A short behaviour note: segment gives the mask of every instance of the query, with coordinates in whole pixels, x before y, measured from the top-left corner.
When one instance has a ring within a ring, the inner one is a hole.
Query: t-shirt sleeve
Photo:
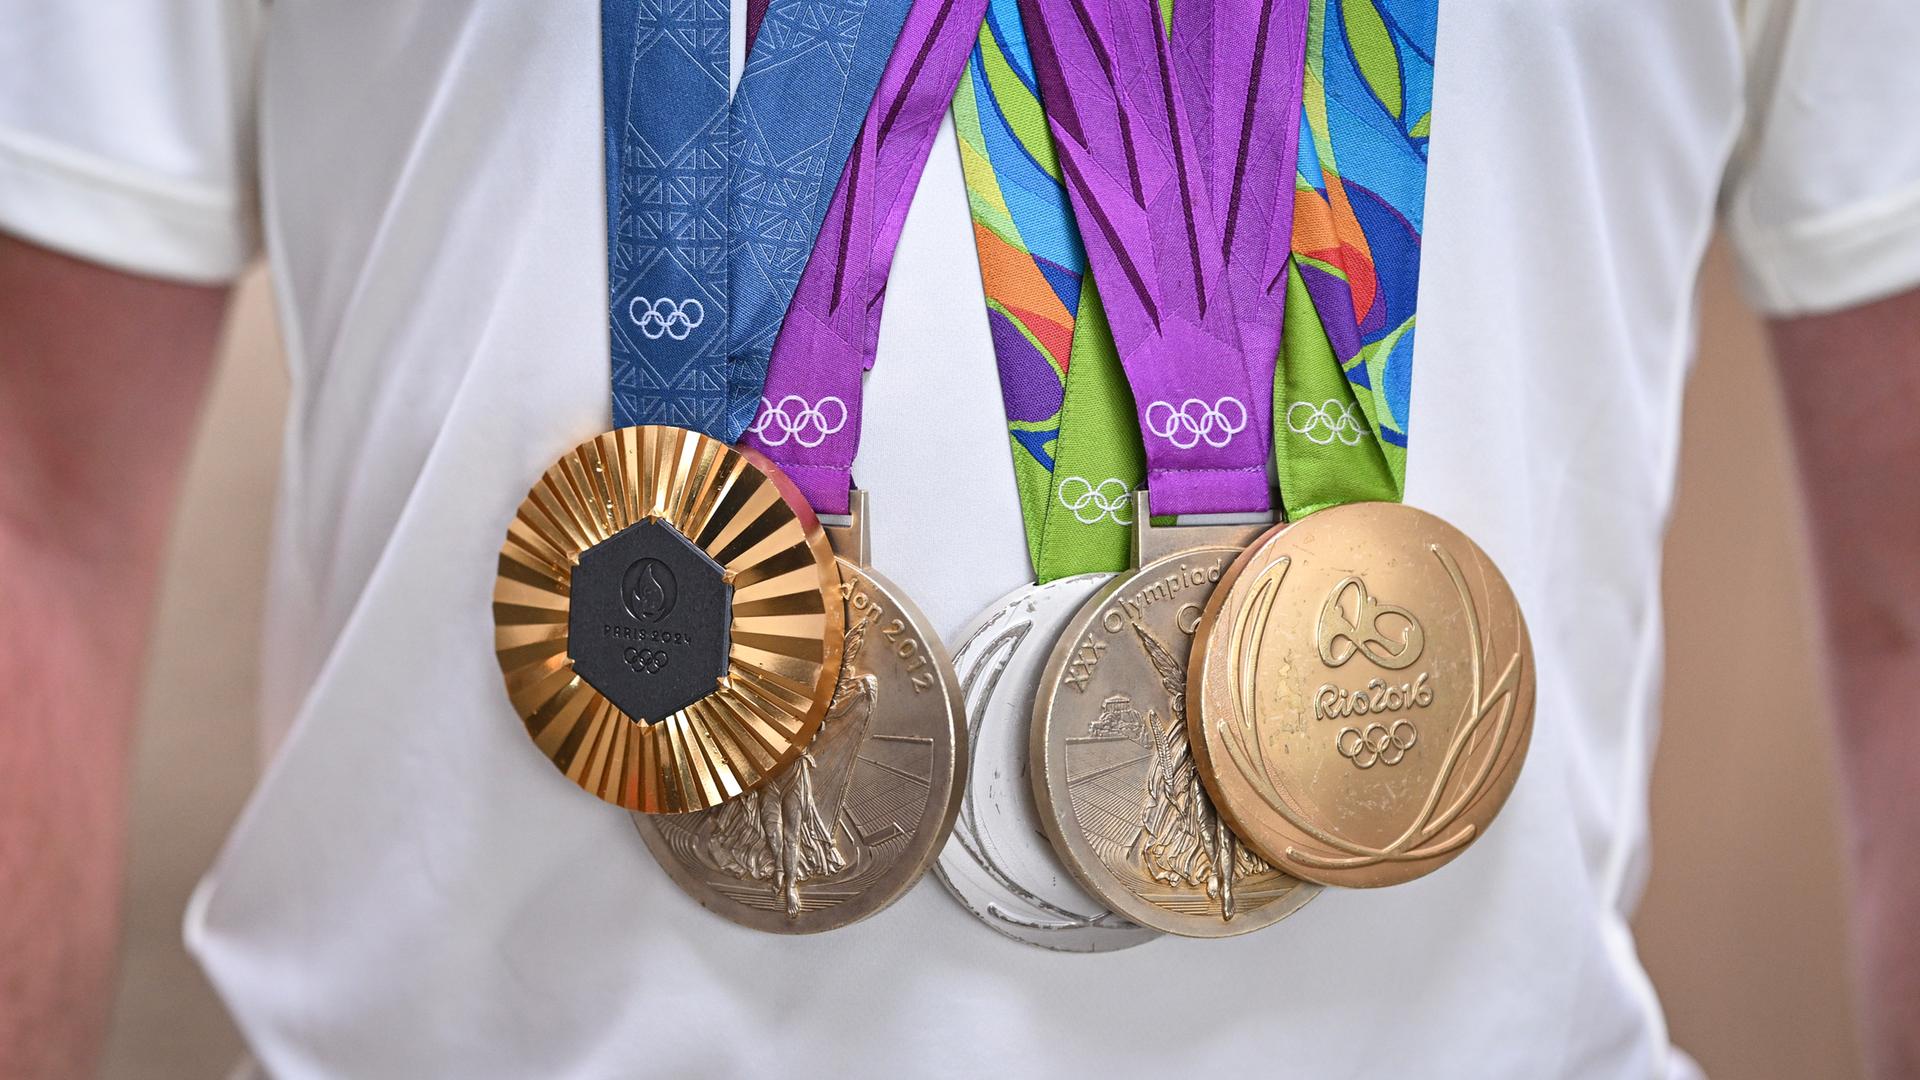
[[[1768,315],[1798,315],[1837,310],[1920,286],[1920,0],[1747,0],[1749,75],[1748,126],[1732,163],[1722,203],[1750,299]]]
[[[0,0],[0,221],[0,230],[65,253],[136,273],[196,282],[220,282],[236,276],[258,248],[253,175],[252,96],[260,0]]]

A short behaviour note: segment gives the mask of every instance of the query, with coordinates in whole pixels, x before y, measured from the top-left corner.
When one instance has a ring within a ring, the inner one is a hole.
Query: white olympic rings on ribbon
[[[1365,433],[1353,414],[1353,406],[1335,399],[1329,399],[1319,404],[1304,401],[1292,403],[1285,414],[1288,429],[1318,445],[1329,445],[1337,439],[1342,445],[1351,446],[1359,444]]]
[[[1180,450],[1193,449],[1202,442],[1215,449],[1225,448],[1233,436],[1246,428],[1248,419],[1246,406],[1236,398],[1222,397],[1210,404],[1199,398],[1188,398],[1177,407],[1165,401],[1153,401],[1144,413],[1148,430]]]
[[[704,305],[696,298],[683,299],[636,297],[629,303],[629,317],[637,326],[643,336],[650,340],[657,340],[664,336],[676,341],[683,341],[704,322]]]
[[[1082,477],[1068,476],[1061,481],[1057,490],[1057,499],[1082,524],[1093,525],[1107,518],[1122,526],[1132,525],[1131,506],[1131,488],[1122,480],[1115,478],[1106,479],[1096,485]]]
[[[826,439],[842,430],[849,417],[848,407],[840,397],[830,395],[811,403],[799,395],[786,395],[776,404],[763,397],[760,410],[751,431],[765,446],[782,446],[790,442],[808,449],[820,446]]]

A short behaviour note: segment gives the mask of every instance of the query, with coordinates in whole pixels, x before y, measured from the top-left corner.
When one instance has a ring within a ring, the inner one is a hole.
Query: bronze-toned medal
[[[1047,834],[1079,883],[1107,906],[1142,926],[1188,937],[1226,937],[1264,928],[1296,911],[1319,890],[1278,870],[1240,842],[1221,820],[1200,778],[1187,738],[1188,656],[1206,604],[1226,568],[1260,526],[1152,527],[1143,494],[1136,505],[1137,567],[1104,587],[1065,628],[1040,683],[1030,747],[1034,793]]]
[[[943,647],[913,603],[865,562],[864,496],[854,493],[851,526],[830,529],[838,556],[846,627],[841,669],[823,725],[803,755],[769,782],[712,809],[686,814],[633,814],[633,820],[652,853],[677,883],[707,909],[750,928],[781,933],[816,933],[848,925],[890,906],[920,879],[948,838],[958,812],[967,763],[960,690]]]
[[[793,484],[763,456],[684,429],[646,425],[608,432],[580,444],[550,467],[522,501],[502,546],[494,595],[496,652],[510,698],[537,747],[577,785],[607,801],[640,812],[674,812],[713,807],[764,782],[801,754],[820,726],[836,687],[844,628],[839,575],[826,535]]]
[[[1484,832],[1513,787],[1530,739],[1534,693],[1533,655],[1525,623],[1510,587],[1483,551],[1466,536],[1432,514],[1394,503],[1356,503],[1324,510],[1263,536],[1227,569],[1200,622],[1188,713],[1201,774],[1221,813],[1235,832],[1271,864],[1295,876],[1331,885],[1370,887],[1409,881],[1448,863]]]

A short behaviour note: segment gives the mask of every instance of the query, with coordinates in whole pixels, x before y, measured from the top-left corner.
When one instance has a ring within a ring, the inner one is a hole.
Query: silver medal
[[[1065,952],[1101,952],[1129,948],[1161,935],[1112,913],[1076,884],[1044,835],[1028,775],[1028,750],[1038,683],[1061,630],[1112,575],[1096,572],[1018,588],[979,616],[964,633],[954,659],[962,687],[972,759],[958,822],[935,867],[940,878],[969,911],[997,932],[1027,944]]]

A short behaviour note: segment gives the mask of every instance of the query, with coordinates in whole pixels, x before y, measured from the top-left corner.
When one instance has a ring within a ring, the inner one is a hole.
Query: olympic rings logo
[[[1073,514],[1076,520],[1087,525],[1094,525],[1107,518],[1122,526],[1132,525],[1130,487],[1120,479],[1110,477],[1096,485],[1082,477],[1070,476],[1060,482],[1057,492],[1057,497],[1061,505]]]
[[[636,297],[629,303],[629,317],[638,327],[642,335],[649,340],[657,340],[665,336],[676,341],[683,341],[704,322],[704,305],[696,298],[682,299]]]
[[[1245,429],[1248,421],[1247,409],[1243,403],[1231,397],[1222,397],[1210,404],[1198,398],[1188,398],[1177,408],[1164,400],[1154,401],[1146,408],[1145,417],[1148,431],[1182,450],[1191,450],[1203,442],[1215,449],[1225,448],[1233,436]]]
[[[1363,429],[1354,417],[1351,405],[1335,399],[1329,399],[1317,405],[1311,402],[1296,402],[1287,409],[1286,420],[1289,430],[1301,435],[1316,445],[1329,445],[1337,440],[1345,446],[1356,446],[1364,436]]]
[[[624,662],[637,674],[655,674],[666,668],[668,661],[667,651],[644,648],[627,647],[624,651]]]
[[[771,447],[785,445],[789,442],[808,449],[820,446],[825,440],[843,429],[850,415],[845,403],[839,396],[828,396],[811,403],[797,395],[786,395],[776,404],[763,397],[760,411],[751,430],[763,445]]]
[[[1369,723],[1364,730],[1351,727],[1343,728],[1336,738],[1336,749],[1340,755],[1351,760],[1357,768],[1368,769],[1379,763],[1391,767],[1399,764],[1417,741],[1417,732],[1413,724],[1406,720],[1398,720],[1390,727],[1380,723]]]

